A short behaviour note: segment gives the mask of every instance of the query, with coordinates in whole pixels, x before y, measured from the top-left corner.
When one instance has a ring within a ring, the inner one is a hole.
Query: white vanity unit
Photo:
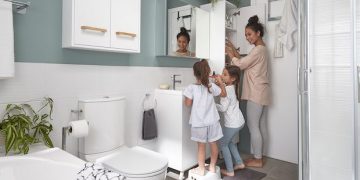
[[[155,110],[156,115],[157,119],[158,131],[157,147],[157,151],[167,157],[169,161],[168,167],[180,171],[180,175],[179,179],[183,179],[184,171],[189,169],[197,164],[197,144],[189,138],[191,137],[190,130],[191,128],[188,122],[189,122],[190,112],[192,110],[184,105],[184,97],[181,90],[165,90],[155,89],[155,99],[157,104]]]
[[[101,51],[123,52],[130,53],[140,53],[140,38],[141,0],[63,0],[62,35],[62,48],[68,48],[83,49]]]

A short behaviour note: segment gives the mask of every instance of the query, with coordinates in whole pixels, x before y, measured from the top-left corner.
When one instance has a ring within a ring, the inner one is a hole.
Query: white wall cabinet
[[[246,41],[244,30],[249,18],[254,15],[258,15],[260,22],[264,24],[266,21],[265,11],[266,12],[265,4],[258,3],[256,6],[252,6],[239,8],[227,1],[223,0],[219,0],[214,6],[210,3],[211,4],[202,5],[201,8],[210,11],[210,40],[211,38],[210,47],[210,63],[211,69],[217,73],[217,74],[221,74],[223,69],[225,65],[225,38],[227,38],[238,48],[240,48],[240,54],[248,54],[253,47]],[[226,17],[228,16],[232,19],[231,24],[226,23]]]
[[[62,46],[65,48],[86,49],[88,50],[105,51],[136,53],[140,53],[140,34],[141,12],[141,0],[63,0],[63,13]]]

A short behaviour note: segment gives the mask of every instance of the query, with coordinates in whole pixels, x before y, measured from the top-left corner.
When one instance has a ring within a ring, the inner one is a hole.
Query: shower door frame
[[[298,58],[298,110],[299,140],[298,138],[299,147],[298,180],[309,180],[310,176],[309,159],[309,97],[308,92],[309,88],[308,83],[308,74],[309,70],[308,61],[308,54],[309,40],[308,31],[309,33],[308,24],[308,8],[309,0],[298,0],[298,41],[299,39]]]

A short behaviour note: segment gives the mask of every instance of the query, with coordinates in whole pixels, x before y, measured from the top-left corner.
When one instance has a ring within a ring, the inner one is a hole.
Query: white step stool
[[[217,165],[216,167],[216,173],[212,173],[206,170],[205,171],[205,175],[203,176],[197,175],[199,174],[194,173],[194,169],[196,168],[189,170],[189,171],[187,180],[222,180],[221,177],[220,173],[220,169]]]

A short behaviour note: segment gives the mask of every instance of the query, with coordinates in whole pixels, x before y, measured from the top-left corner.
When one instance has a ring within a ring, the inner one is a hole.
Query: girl
[[[192,106],[189,124],[191,124],[191,139],[198,143],[198,166],[194,172],[202,176],[205,175],[205,153],[206,143],[209,142],[211,150],[211,160],[209,168],[209,171],[215,173],[216,171],[216,163],[218,155],[217,141],[223,136],[221,127],[219,121],[220,117],[216,109],[216,106],[214,100],[214,96],[218,96],[225,97],[226,95],[225,86],[223,85],[219,87],[213,83],[209,83],[209,76],[211,71],[207,61],[203,59],[204,60],[195,63],[193,67],[194,75],[196,78],[196,83],[190,85],[184,90],[185,102],[185,106]]]
[[[267,107],[270,103],[270,91],[268,67],[269,58],[265,44],[262,38],[264,34],[264,28],[257,16],[252,16],[249,20],[246,26],[245,31],[246,38],[250,43],[255,45],[255,46],[248,55],[240,59],[239,52],[238,54],[233,45],[229,41],[227,44],[226,52],[232,60],[232,64],[237,66],[244,71],[244,75],[242,93],[241,99],[247,100],[246,112],[247,116],[247,124],[250,130],[251,142],[254,154],[254,158],[245,161],[246,166],[257,167],[262,167],[263,165],[262,155],[263,151],[263,138],[266,139],[266,113]]]
[[[232,141],[232,140],[244,126],[245,122],[244,118],[239,108],[239,97],[237,92],[238,86],[240,79],[240,69],[236,66],[230,65],[225,67],[223,71],[222,78],[216,81],[217,84],[220,85],[224,83],[226,84],[226,90],[227,96],[220,98],[220,104],[216,105],[218,111],[224,113],[224,126],[223,130],[224,136],[221,138],[220,143],[221,150],[225,161],[226,169],[221,169],[221,173],[226,176],[234,176],[234,170],[241,169],[245,168],[245,167],[236,146]],[[233,167],[233,158],[235,161],[235,167]]]

